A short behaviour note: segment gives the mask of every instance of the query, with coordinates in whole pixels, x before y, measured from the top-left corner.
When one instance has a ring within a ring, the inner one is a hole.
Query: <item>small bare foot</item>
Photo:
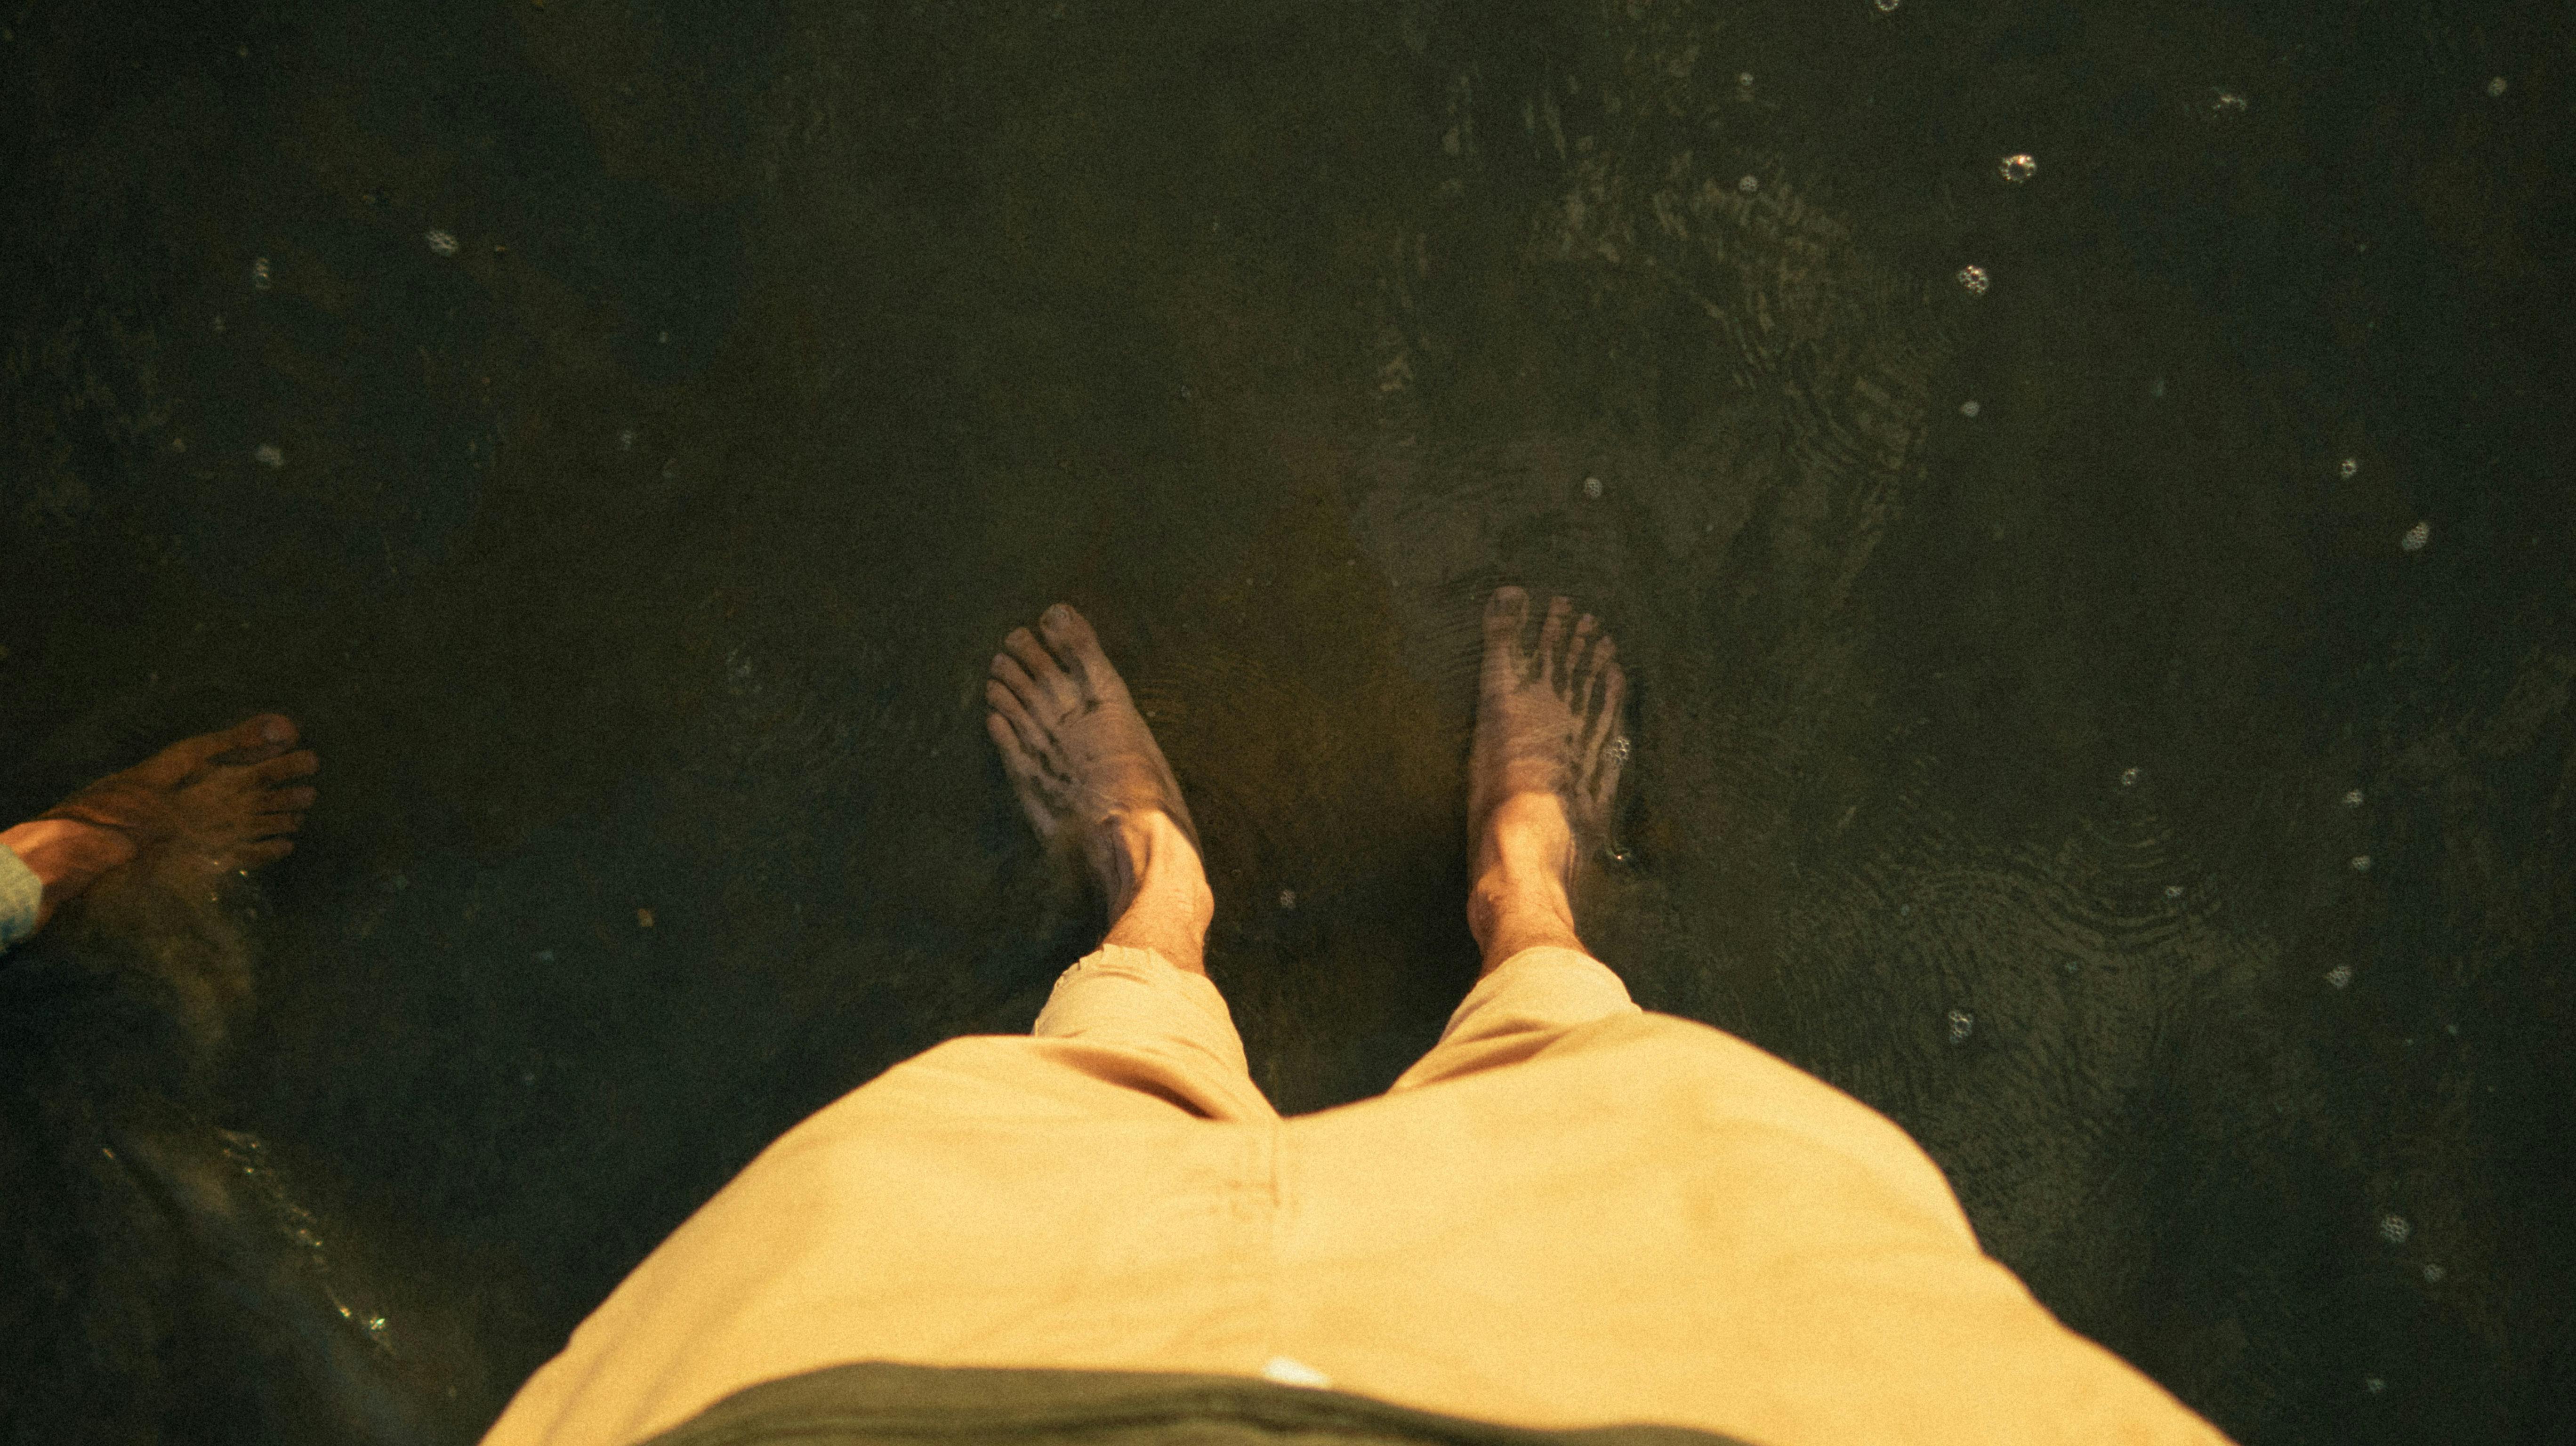
[[[1566,597],[1553,598],[1533,648],[1524,642],[1529,598],[1520,587],[1503,587],[1487,603],[1478,713],[1469,770],[1469,833],[1474,887],[1468,912],[1490,969],[1530,942],[1573,945],[1570,893],[1577,867],[1606,847],[1611,804],[1628,747],[1618,728],[1625,685],[1614,645],[1589,614],[1568,626],[1573,607]]]
[[[290,719],[274,714],[257,716],[229,730],[184,739],[140,764],[88,785],[39,819],[72,821],[125,839],[133,856],[146,855],[157,865],[207,877],[260,867],[286,856],[317,792],[292,782],[318,772],[318,757],[310,750],[291,751],[297,733]]]
[[[1152,883],[1192,900],[1207,894],[1196,829],[1173,773],[1088,622],[1061,602],[1047,609],[1037,631],[1014,629],[992,662],[987,726],[1020,801],[1043,842],[1073,846],[1081,853],[1108,895],[1112,920],[1119,920]]]

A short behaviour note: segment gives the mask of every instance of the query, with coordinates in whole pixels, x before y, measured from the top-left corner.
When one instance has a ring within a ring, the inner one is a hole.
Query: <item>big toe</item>
[[[1486,604],[1483,620],[1486,641],[1489,647],[1504,645],[1516,640],[1526,618],[1527,593],[1517,585],[1496,588]]]
[[[276,757],[292,747],[298,731],[292,720],[280,714],[261,714],[223,731],[174,745],[171,754],[186,755],[191,764],[198,761],[229,765],[255,763]]]
[[[1060,602],[1049,607],[1041,617],[1040,631],[1050,649],[1076,679],[1098,686],[1107,686],[1117,681],[1115,670],[1109,665],[1093,628],[1083,616],[1068,604]]]

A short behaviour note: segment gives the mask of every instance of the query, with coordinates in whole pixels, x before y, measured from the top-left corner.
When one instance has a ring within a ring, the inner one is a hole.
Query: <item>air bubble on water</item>
[[[434,254],[444,257],[454,256],[458,252],[459,246],[457,239],[453,234],[443,230],[433,230],[426,233],[425,240]]]
[[[1587,476],[1582,483],[1582,488],[1587,498],[1598,499],[1603,494],[1603,485],[1601,479],[1596,476]]]
[[[2323,977],[2330,987],[2340,990],[2348,986],[2353,977],[2353,969],[2348,965],[2339,964],[2328,971]]]
[[[2375,1377],[2366,1377],[2363,1383],[2366,1392],[2375,1395],[2384,1391],[2386,1382],[2381,1378]]]
[[[1613,763],[1625,763],[1631,755],[1632,747],[1630,739],[1624,735],[1616,735],[1605,744],[1605,754]]]
[[[1741,72],[1737,77],[1739,86],[1749,90],[1754,84],[1754,75],[1750,72]]]
[[[2161,377],[2152,378],[2149,390],[2151,398],[2162,399],[2166,394],[2166,381]]]
[[[2342,798],[2343,804],[2348,807],[2359,807],[2364,801],[2364,794],[2361,789],[2356,788],[2346,791]]]
[[[1947,1012],[1946,1018],[1949,1041],[1955,1045],[1965,1042],[1971,1035],[1975,1023],[1974,1016],[1968,1011],[1954,1008]]]
[[[618,440],[621,450],[632,450],[636,442],[638,434],[635,429],[630,428],[621,430],[618,434]]]
[[[1960,414],[1971,419],[1978,416],[1981,409],[1980,404],[1977,400],[1971,399],[1963,402],[1959,408]]]
[[[2014,183],[2026,181],[2036,174],[2038,167],[2035,157],[2024,152],[2003,157],[1998,166],[1998,173],[2004,181]]]
[[[2357,458],[2345,457],[2338,465],[2338,475],[2347,480],[2356,476],[2359,469],[2359,464]]]
[[[2499,97],[2506,93],[2509,85],[2505,77],[2498,76],[2491,79],[2486,86],[2486,93],[2491,97]]]
[[[2402,549],[2410,552],[2423,550],[2429,542],[2429,521],[2419,521],[2404,534],[2401,540]]]
[[[2080,967],[2079,961],[2071,958],[2064,961],[2062,967],[2064,972],[2070,975],[2077,973]]]
[[[1902,0],[1873,0],[1874,7],[1881,13],[1892,13],[1900,7]]]
[[[2164,894],[2167,899],[2178,899],[2184,892],[2183,886],[2177,884],[2165,886]]]
[[[264,291],[271,288],[272,280],[270,262],[266,257],[256,258],[252,268],[252,281],[255,289]]]
[[[2135,767],[2130,767],[2123,770],[2119,778],[2120,785],[2124,787],[2134,786],[2139,778],[2140,770]]]
[[[2221,90],[2216,93],[2213,109],[2221,113],[2238,113],[2247,110],[2250,104],[2247,98],[2237,93]]]
[[[1747,194],[1755,193],[1759,188],[1759,182],[1757,177],[1751,174],[1746,174],[1740,178],[1737,184],[1740,192]]]
[[[1279,906],[1284,910],[1293,910],[1296,906],[1297,895],[1293,889],[1282,889],[1278,896]]]
[[[270,443],[262,443],[254,451],[255,459],[261,464],[274,469],[283,467],[285,460],[281,447]]]
[[[1961,268],[1955,278],[1960,285],[1972,295],[1983,295],[1990,285],[1988,274],[1982,266],[1970,264]]]
[[[2371,856],[2364,854],[2352,856],[2350,863],[2351,869],[2356,872],[2367,872],[2371,868],[2372,862]]]
[[[549,963],[554,962],[557,956],[554,950],[548,949],[536,951],[533,957],[536,961]]]
[[[2424,1280],[2429,1283],[2439,1283],[2445,1276],[2446,1272],[2440,1264],[2428,1263],[2422,1267],[2422,1275]]]
[[[2412,1227],[2409,1221],[2401,1215],[2392,1212],[2382,1216],[2378,1222],[2378,1231],[2382,1239],[2392,1245],[2404,1243],[2411,1235]]]

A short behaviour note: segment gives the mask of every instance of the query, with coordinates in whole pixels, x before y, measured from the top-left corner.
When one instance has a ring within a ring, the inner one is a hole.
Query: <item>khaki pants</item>
[[[1639,1009],[1610,969],[1574,950],[1535,948],[1515,956],[1474,986],[1435,1047],[1380,1097],[1287,1120],[1250,1079],[1241,1043],[1217,988],[1148,951],[1106,946],[1065,971],[1030,1036],[958,1037],[893,1067],[782,1135],[644,1261],[526,1384],[486,1439],[490,1446],[611,1446],[659,1433],[745,1386],[846,1361],[1262,1374],[1453,1415],[1542,1429],[1661,1421],[1767,1443],[2221,1442],[2217,1432],[2116,1356],[2063,1328],[1977,1241],[1938,1169],[1894,1123],[1826,1084],[1713,1027]]]

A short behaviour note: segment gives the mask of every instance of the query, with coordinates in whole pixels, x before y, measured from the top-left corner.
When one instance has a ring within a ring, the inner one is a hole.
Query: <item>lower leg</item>
[[[1482,952],[1481,978],[1524,949],[1546,945],[1584,951],[1576,932],[1566,883],[1573,857],[1572,835],[1561,805],[1549,795],[1524,794],[1496,806],[1478,837],[1468,907],[1469,926]]]
[[[1204,975],[1204,939],[1213,915],[1213,896],[1196,849],[1169,815],[1156,810],[1137,820],[1121,820],[1102,832],[1112,835],[1104,877],[1109,886],[1111,925],[1103,944],[1150,949],[1184,970]]]

